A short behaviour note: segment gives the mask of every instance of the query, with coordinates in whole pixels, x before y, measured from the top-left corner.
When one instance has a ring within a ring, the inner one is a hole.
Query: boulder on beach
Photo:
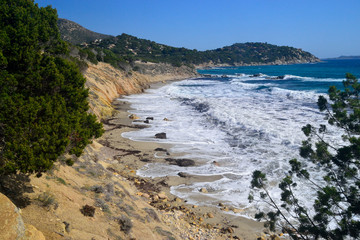
[[[166,133],[157,133],[156,135],[155,133],[155,138],[162,139],[166,139],[167,137],[166,138]]]
[[[163,148],[158,148],[154,149],[154,151],[167,152],[167,149]]]
[[[177,165],[181,167],[195,166],[193,165],[195,165],[195,161],[190,159],[181,159],[165,158],[167,159],[164,159],[172,164]]]
[[[190,177],[190,174],[183,172],[179,172],[177,175],[183,178]]]
[[[140,118],[134,114],[131,114],[129,117],[129,118],[135,120]]]

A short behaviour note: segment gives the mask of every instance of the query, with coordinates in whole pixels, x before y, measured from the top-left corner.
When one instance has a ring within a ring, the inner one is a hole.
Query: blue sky
[[[296,47],[308,51],[321,58],[332,57],[343,55],[360,55],[360,0],[217,0],[101,0],[34,0],[41,6],[50,5],[58,10],[59,17],[74,21],[87,28],[96,32],[114,35],[125,33],[171,46],[202,50],[214,49],[235,43],[250,42],[267,42],[272,44]]]

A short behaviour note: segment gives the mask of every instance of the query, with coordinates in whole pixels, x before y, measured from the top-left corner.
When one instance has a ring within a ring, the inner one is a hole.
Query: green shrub
[[[57,25],[57,15],[56,10],[50,7],[40,8],[33,1],[25,0],[2,0],[0,4],[0,137],[0,174],[21,172],[26,173],[43,172],[51,168],[58,157],[66,152],[79,156],[85,147],[92,139],[100,136],[103,132],[101,124],[97,122],[96,117],[88,113],[89,107],[87,99],[89,91],[84,87],[85,79],[81,74],[77,65],[63,58],[68,54],[67,44],[61,40]]]

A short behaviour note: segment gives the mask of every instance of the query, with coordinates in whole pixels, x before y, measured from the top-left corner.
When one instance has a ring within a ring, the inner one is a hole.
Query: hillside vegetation
[[[79,30],[74,29],[75,25],[67,23],[68,20],[63,20],[58,23],[60,27],[61,34],[63,39],[84,39],[81,45],[79,45],[80,53],[83,59],[87,59],[94,63],[101,61],[109,63],[116,67],[124,68],[124,65],[129,64],[133,67],[135,66],[134,62],[137,61],[161,63],[169,63],[175,66],[187,65],[190,66],[230,66],[253,65],[286,64],[315,62],[320,60],[308,52],[296,48],[284,46],[278,46],[266,43],[238,43],[214,50],[200,51],[174,47],[169,46],[152,41],[138,38],[127,34],[122,34],[116,37],[112,36],[108,37],[100,36],[94,40],[88,41],[85,39],[92,39],[93,32],[89,30],[85,31],[84,28],[78,25]],[[67,28],[72,25],[71,36]],[[76,45],[79,41],[71,41]]]
[[[75,45],[80,44],[84,42],[91,42],[96,40],[97,39],[102,39],[107,38],[112,36],[98,33],[91,31],[72,21],[65,19],[59,18],[58,21],[58,26],[61,33],[61,36],[63,40]]]
[[[13,173],[20,171],[25,173],[42,172],[52,167],[54,161],[61,155],[67,152],[79,156],[83,150],[93,137],[99,137],[102,132],[102,125],[96,121],[96,117],[88,113],[89,108],[87,99],[88,93],[84,86],[85,80],[74,63],[66,59],[68,51],[66,43],[60,39],[60,34],[57,27],[57,11],[51,7],[39,8],[33,1],[23,0],[12,1],[4,0],[0,2],[0,154],[0,174]]]

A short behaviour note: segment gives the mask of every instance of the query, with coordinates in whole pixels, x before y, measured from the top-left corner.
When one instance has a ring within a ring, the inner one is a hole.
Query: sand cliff
[[[158,63],[160,64],[150,63],[136,63],[139,70],[135,71],[127,72],[117,69],[106,63],[101,62],[96,65],[89,63],[88,69],[83,73],[86,78],[86,86],[89,90],[89,99],[90,107],[93,112],[100,120],[110,116],[114,110],[111,104],[113,100],[122,95],[134,94],[143,92],[144,89],[148,88],[151,83],[163,81],[184,79],[199,76],[194,69],[184,66],[180,68],[173,67],[168,64]]]

